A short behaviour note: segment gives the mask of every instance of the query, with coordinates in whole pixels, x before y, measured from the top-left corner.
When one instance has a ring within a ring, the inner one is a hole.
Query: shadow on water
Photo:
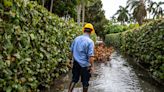
[[[92,77],[90,82],[89,91],[87,92],[164,92],[164,87],[163,87],[155,82],[148,74],[147,72],[142,69],[136,64],[131,61],[131,60],[123,58],[119,53],[115,52],[114,52],[111,57],[111,61],[108,62],[104,64],[105,63],[95,63],[95,70],[96,70],[94,74],[92,74]],[[67,92],[68,86],[71,79],[71,72],[66,75],[62,76],[59,80],[54,81],[54,85],[52,85],[50,89],[45,91],[40,91],[43,92]],[[79,83],[76,85],[76,89],[75,87],[74,92],[82,92],[82,87],[81,83]]]

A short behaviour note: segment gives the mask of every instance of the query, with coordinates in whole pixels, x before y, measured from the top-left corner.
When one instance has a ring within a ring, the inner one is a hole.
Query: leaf
[[[58,78],[59,76],[58,72],[57,74],[56,72],[55,77]]]
[[[26,61],[31,61],[31,58],[25,58]]]
[[[5,62],[6,62],[9,67],[11,63],[10,60],[6,60]]]
[[[12,55],[19,59],[21,58],[20,54],[19,53],[15,53],[17,54]]]
[[[12,92],[12,88],[9,86],[8,88],[7,86],[6,92]]]
[[[7,7],[9,7],[13,5],[14,4],[10,1],[6,0],[4,2],[4,6]]]

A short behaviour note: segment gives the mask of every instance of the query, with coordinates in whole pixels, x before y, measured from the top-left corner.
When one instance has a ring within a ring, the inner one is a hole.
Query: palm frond
[[[135,0],[127,0],[130,2],[127,2],[127,6],[131,8],[129,9],[132,10],[138,6],[140,4],[139,1]]]
[[[160,2],[157,4],[162,5],[164,4],[164,2]]]

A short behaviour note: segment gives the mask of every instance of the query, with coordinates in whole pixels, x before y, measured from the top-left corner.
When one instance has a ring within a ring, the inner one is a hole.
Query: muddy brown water
[[[92,77],[90,82],[89,91],[87,92],[164,92],[164,86],[163,86],[159,84],[150,77],[146,71],[141,68],[131,61],[124,58],[117,52],[114,52],[111,57],[111,60],[106,62],[107,63],[95,63],[95,71],[93,75],[92,73]],[[61,78],[55,81],[54,80],[54,85],[51,86],[50,89],[40,91],[43,92],[67,92],[68,90],[68,86],[70,82],[71,78],[71,72],[67,74],[62,76]],[[76,86],[73,92],[82,92],[82,86],[80,82],[79,82]]]

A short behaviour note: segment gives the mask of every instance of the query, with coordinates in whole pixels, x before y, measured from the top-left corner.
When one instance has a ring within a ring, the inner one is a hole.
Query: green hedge
[[[137,24],[121,25],[116,23],[114,23],[110,21],[109,23],[105,25],[105,34],[109,34],[122,32],[126,31],[130,29],[134,29],[139,27],[139,25]]]
[[[111,45],[117,48],[119,48],[121,45],[121,40],[120,42],[121,38],[121,34],[119,33],[113,33],[115,34],[110,34],[106,35],[105,40],[106,45],[109,46]]]
[[[68,69],[66,63],[68,60],[68,56],[70,55],[69,51],[69,47],[71,42],[76,36],[81,34],[80,29],[75,22],[71,21],[65,21],[57,16],[49,12],[44,8],[36,3],[37,2],[33,2],[26,0],[2,0],[0,3],[0,91],[15,92],[26,92],[37,91],[39,85],[47,87],[50,85],[53,79],[58,77],[61,73],[65,73]]]
[[[146,65],[146,67],[152,74],[153,75],[162,80],[164,80],[164,20],[158,20],[149,23],[139,28],[134,30],[128,31],[119,34],[108,34],[106,37],[106,42],[110,43],[115,46],[120,48],[121,52],[122,52],[131,56],[141,63],[141,64]]]

